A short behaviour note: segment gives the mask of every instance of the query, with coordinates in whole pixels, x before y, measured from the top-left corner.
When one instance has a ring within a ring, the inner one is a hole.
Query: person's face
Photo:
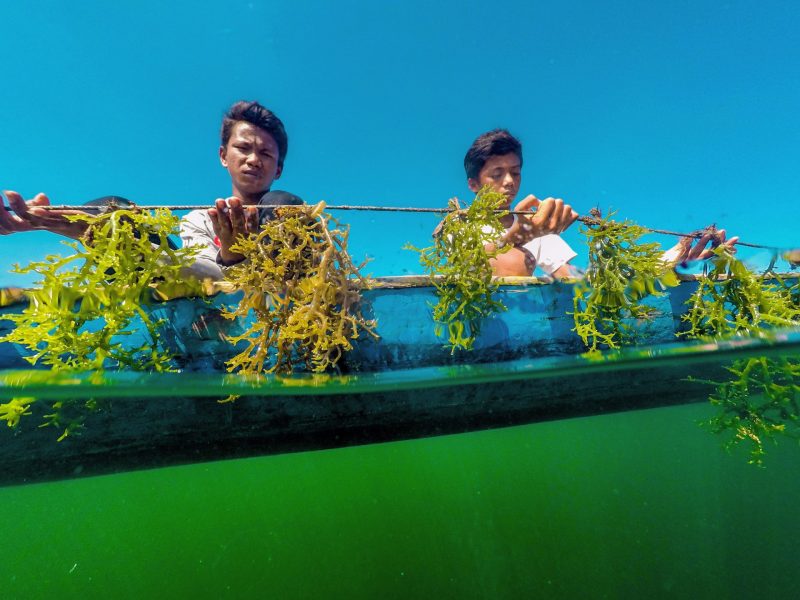
[[[233,126],[230,138],[226,146],[221,146],[219,152],[221,165],[228,170],[233,184],[234,195],[240,196],[245,202],[253,201],[267,191],[274,180],[279,178],[282,170],[278,163],[279,154],[277,143],[270,134],[249,122],[239,121]]]
[[[477,178],[467,179],[470,190],[476,193],[487,185],[494,191],[505,195],[507,199],[506,206],[510,205],[518,193],[521,182],[521,166],[519,158],[513,153],[503,155],[493,156],[486,161]]]

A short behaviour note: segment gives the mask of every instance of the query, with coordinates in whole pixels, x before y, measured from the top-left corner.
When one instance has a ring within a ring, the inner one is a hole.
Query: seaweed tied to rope
[[[581,229],[586,237],[589,251],[589,262],[584,279],[575,282],[573,303],[574,329],[591,353],[603,348],[615,349],[635,342],[636,329],[634,321],[653,318],[654,308],[643,301],[647,296],[660,295],[668,288],[678,285],[677,276],[669,264],[664,262],[662,252],[658,243],[638,243],[641,236],[647,233],[647,229],[628,221],[614,221],[610,217],[602,218],[596,213],[593,222]]]
[[[183,270],[192,263],[193,250],[175,249],[169,245],[169,236],[177,233],[178,219],[167,210],[148,211],[112,209],[95,216],[77,214],[70,219],[89,221],[87,235],[81,240],[64,242],[72,251],[68,256],[52,255],[23,267],[17,265],[13,271],[24,274],[33,272],[41,278],[26,294],[29,304],[21,313],[4,315],[16,325],[1,341],[19,344],[32,351],[26,360],[35,365],[46,365],[54,372],[93,371],[99,375],[105,369],[128,369],[138,371],[172,371],[171,357],[159,339],[159,322],[153,320],[143,306],[151,300],[154,286],[159,283],[168,288],[175,284],[190,285],[183,281]],[[61,439],[80,426],[84,415],[96,407],[94,401],[63,400],[52,405],[53,412],[45,416],[46,422],[64,430]],[[27,413],[33,398],[17,398],[0,406],[0,419],[13,427]],[[139,344],[130,342],[139,336]]]
[[[750,448],[750,464],[763,465],[766,440],[777,441],[778,435],[800,440],[800,356],[763,357],[739,358],[725,368],[731,373],[731,379],[722,382],[704,381],[716,387],[709,400],[721,410],[706,423],[713,432],[728,436],[725,444],[728,448],[744,442]],[[785,280],[778,276],[766,280],[750,270],[722,246],[716,250],[711,269],[700,279],[697,291],[686,301],[689,309],[684,318],[690,327],[683,335],[693,338],[708,339],[728,338],[737,335],[757,335],[769,337],[775,328],[796,327],[800,325],[800,307],[797,301],[800,283],[797,279]]]
[[[506,201],[503,195],[484,187],[469,206],[462,209],[455,199],[451,200],[451,211],[444,218],[435,232],[433,245],[422,249],[407,244],[406,248],[418,252],[421,265],[431,277],[432,283],[435,287],[438,301],[433,307],[433,318],[436,324],[436,335],[441,337],[446,327],[447,343],[453,353],[457,349],[471,350],[483,319],[506,309],[505,305],[492,296],[499,285],[493,281],[490,260],[511,248],[506,246],[487,252],[484,246],[495,243],[504,228],[499,219],[508,213],[497,209]]]
[[[222,313],[228,318],[246,317],[252,312],[254,317],[250,328],[241,335],[229,338],[232,344],[244,343],[244,349],[227,363],[229,370],[244,373],[290,373],[298,367],[318,372],[335,367],[345,352],[352,348],[352,342],[362,334],[374,336],[375,323],[362,315],[360,304],[360,290],[369,286],[369,280],[361,276],[360,269],[365,265],[355,266],[347,253],[348,229],[341,226],[324,211],[325,203],[314,206],[287,206],[276,209],[276,218],[266,222],[257,235],[240,238],[231,250],[245,255],[246,260],[228,270],[227,278],[245,293],[242,302]]]

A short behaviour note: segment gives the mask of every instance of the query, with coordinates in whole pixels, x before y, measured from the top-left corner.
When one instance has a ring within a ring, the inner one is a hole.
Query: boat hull
[[[641,345],[623,352],[591,358],[580,354],[584,349],[572,328],[572,287],[567,284],[542,285],[530,280],[521,285],[503,285],[497,294],[509,310],[484,321],[473,351],[452,353],[434,333],[430,306],[435,300],[433,288],[393,283],[364,293],[364,310],[378,321],[379,340],[359,339],[339,374],[285,378],[268,376],[246,385],[240,377],[219,374],[233,351],[224,335],[240,332],[247,324],[221,319],[219,308],[238,299],[223,293],[209,300],[178,299],[149,307],[155,316],[165,320],[164,337],[185,371],[176,374],[146,375],[124,389],[124,374],[107,373],[103,385],[90,384],[88,376],[35,385],[18,377],[26,351],[10,344],[0,344],[0,354],[7,377],[0,374],[0,397],[28,396],[38,398],[14,430],[0,431],[4,467],[0,472],[0,486],[223,459],[321,449],[456,433],[619,411],[669,406],[707,400],[710,388],[691,379],[724,379],[726,361],[743,353],[798,352],[798,335],[776,349],[758,340],[702,345],[671,344],[682,326],[683,305],[697,284],[689,281],[652,300],[654,318],[635,324]],[[83,428],[58,443],[59,429],[39,426],[54,400],[97,398],[100,409],[87,415]],[[9,312],[23,309],[19,302],[0,309]],[[230,393],[240,395],[235,402],[220,403]]]

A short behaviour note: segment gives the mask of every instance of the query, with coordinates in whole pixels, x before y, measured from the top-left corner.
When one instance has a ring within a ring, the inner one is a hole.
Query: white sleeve
[[[559,236],[554,234],[550,234],[534,239],[523,247],[530,252],[536,261],[536,266],[542,269],[546,274],[551,275],[562,266],[577,256],[577,253]]]
[[[215,235],[206,212],[202,210],[196,210],[189,213],[180,220],[180,235],[183,246],[195,248],[196,254],[196,261],[190,269],[192,274],[202,279],[209,278],[220,280],[224,279],[222,267],[217,263],[218,248],[214,242]]]

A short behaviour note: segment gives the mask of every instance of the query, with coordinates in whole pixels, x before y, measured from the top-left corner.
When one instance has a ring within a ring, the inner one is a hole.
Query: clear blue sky
[[[583,213],[596,205],[653,227],[688,230],[716,222],[752,242],[799,246],[796,228],[800,214],[800,72],[800,4],[792,2],[642,1],[592,2],[291,2],[233,1],[221,2],[46,2],[34,0],[0,6],[3,91],[0,95],[0,188],[16,189],[28,197],[45,190],[56,203],[78,203],[105,194],[123,195],[141,203],[207,203],[230,192],[227,175],[217,161],[218,127],[223,110],[236,99],[258,99],[284,119],[291,140],[284,176],[276,187],[292,191],[311,201],[441,207],[451,195],[469,198],[462,166],[464,152],[476,135],[489,128],[505,126],[522,139],[526,153],[522,192],[563,197]],[[337,213],[353,225],[352,250],[357,260],[368,253],[376,259],[368,270],[377,275],[418,271],[414,254],[400,249],[404,243],[427,244],[434,217]],[[39,233],[0,237],[0,285],[22,285],[30,282],[7,272],[11,264],[58,250],[56,237]],[[585,252],[576,230],[566,235],[584,259]]]

